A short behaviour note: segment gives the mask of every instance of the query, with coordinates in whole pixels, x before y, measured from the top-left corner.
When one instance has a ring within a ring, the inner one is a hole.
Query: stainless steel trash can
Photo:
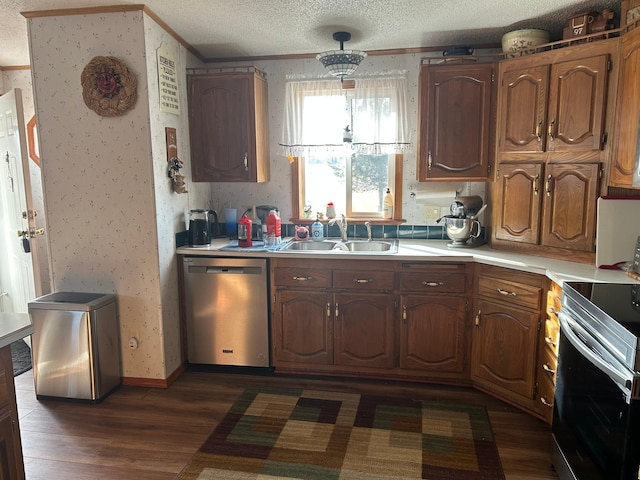
[[[121,381],[120,356],[116,296],[111,294],[69,292],[58,292],[40,297],[28,303],[28,308],[34,327],[32,338],[33,366],[36,398],[61,398],[99,402],[120,385]]]

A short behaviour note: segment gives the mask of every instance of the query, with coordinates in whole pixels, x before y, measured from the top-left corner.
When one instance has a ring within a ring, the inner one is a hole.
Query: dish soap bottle
[[[393,219],[393,211],[394,205],[393,196],[391,193],[389,188],[387,186],[386,192],[383,199],[383,218],[388,219]]]
[[[311,239],[314,241],[322,241],[323,239],[323,224],[319,221],[319,217],[317,216],[315,221],[311,226]]]

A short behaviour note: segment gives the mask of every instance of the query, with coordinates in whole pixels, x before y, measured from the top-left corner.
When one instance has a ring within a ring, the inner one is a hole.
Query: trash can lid
[[[90,310],[98,308],[104,305],[115,301],[115,295],[111,294],[80,292],[56,292],[35,299],[28,303],[29,309],[45,309],[68,310]]]

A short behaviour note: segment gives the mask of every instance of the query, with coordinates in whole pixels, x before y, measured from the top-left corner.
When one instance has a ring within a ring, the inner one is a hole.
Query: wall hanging
[[[121,61],[114,57],[96,56],[85,67],[81,75],[81,82],[83,89],[83,97],[85,104],[99,115],[109,117],[121,115],[135,104],[137,97],[137,82],[136,78]]]
[[[183,162],[178,157],[176,128],[167,127],[165,128],[166,138],[167,157],[168,167],[169,165],[168,174],[169,178],[171,178],[174,192],[179,193],[188,193],[187,189],[185,176],[180,173],[180,170],[183,166]]]

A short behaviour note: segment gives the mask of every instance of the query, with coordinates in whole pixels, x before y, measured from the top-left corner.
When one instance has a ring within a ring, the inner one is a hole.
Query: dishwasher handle
[[[188,273],[199,274],[208,274],[231,275],[262,275],[262,267],[223,266],[222,264],[221,266],[188,266]]]

